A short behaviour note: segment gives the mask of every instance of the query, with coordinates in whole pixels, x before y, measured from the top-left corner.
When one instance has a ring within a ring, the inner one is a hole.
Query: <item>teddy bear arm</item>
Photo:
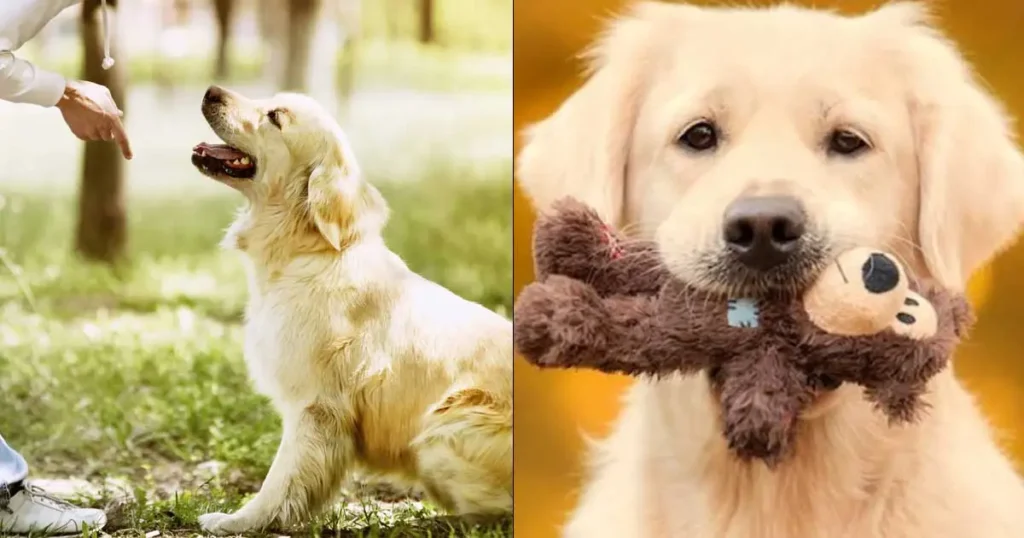
[[[595,210],[572,198],[563,198],[555,202],[549,211],[539,216],[535,226],[533,241],[536,276],[538,280],[544,280],[550,275],[560,275],[587,281],[595,269],[601,267],[605,261],[611,259],[611,240],[614,236],[613,230],[605,224]]]
[[[602,297],[617,295],[655,295],[669,277],[669,273],[663,266],[655,249],[639,247],[612,258],[606,252],[593,255],[582,252],[564,252],[557,256],[538,254],[536,272],[537,280],[545,280],[548,276],[557,275],[565,276],[586,282]]]
[[[611,373],[643,374],[654,373],[659,369],[656,358],[649,355],[644,344],[656,324],[654,318],[657,306],[654,297],[624,296],[601,298],[592,287],[583,282],[555,274],[545,282],[531,284],[522,291],[515,307],[514,324],[514,338],[517,351],[530,362],[539,366],[569,368],[583,367]]]
[[[886,331],[868,336],[851,336],[823,333],[805,340],[801,356],[809,371],[816,375],[831,377],[840,381],[849,382],[865,385],[876,385],[893,381],[895,375],[900,373],[899,365],[906,358],[918,352],[921,342]]]
[[[907,385],[924,383],[947,365],[957,343],[970,327],[973,317],[969,304],[963,295],[948,291],[932,283],[917,286],[920,292],[909,292],[900,310],[887,329],[871,335],[833,338],[831,353],[843,354],[830,361],[817,361],[837,370],[846,369],[851,381],[872,387],[882,387],[888,384]]]
[[[928,389],[925,381],[917,383],[896,383],[882,384],[865,388],[865,397],[889,418],[890,424],[895,425],[911,423],[919,418],[921,412],[929,406],[921,398]]]
[[[599,293],[606,296],[614,294],[629,295],[656,295],[672,276],[663,263],[656,246],[652,242],[638,241],[629,243],[621,243],[611,259],[606,260],[591,272],[590,279]]]
[[[867,388],[888,388],[901,385],[918,385],[925,382],[944,368],[951,354],[953,345],[950,340],[939,335],[921,340],[894,333],[890,328],[879,333],[867,336],[848,336],[824,335],[806,340],[804,349],[801,353],[808,370],[816,375],[829,377],[840,381],[858,384]]]
[[[691,373],[702,366],[701,359],[686,345],[692,341],[688,336],[669,330],[659,312],[658,300],[651,296],[615,296],[605,299],[605,304],[610,313],[610,322],[607,326],[608,335],[606,349],[599,364],[592,365],[601,371],[637,375],[661,375],[671,372]]]
[[[514,308],[513,324],[514,341],[517,351],[528,361],[542,367],[574,367],[579,362],[590,362],[594,360],[593,355],[600,349],[605,336],[608,317],[601,298],[585,283],[563,276],[555,275],[543,282],[536,282],[527,286],[521,291]]]
[[[558,200],[553,206],[552,212],[539,218],[534,237],[535,274],[538,280],[544,280],[551,275],[561,275],[583,281],[593,286],[600,296],[647,294],[655,294],[669,274],[663,266],[654,242],[627,238],[604,222],[594,210],[571,198]]]
[[[722,355],[721,350],[715,346],[713,341],[699,331],[697,327],[688,325],[680,326],[671,322],[667,323],[665,318],[657,314],[658,308],[654,299],[647,299],[652,302],[651,308],[654,315],[646,319],[644,324],[631,330],[628,338],[621,338],[623,356],[629,357],[628,361],[635,366],[637,372],[652,375],[663,375],[671,373],[690,375],[711,367],[716,358]]]
[[[603,344],[603,353],[595,356],[595,360],[585,365],[603,372],[658,376],[670,373],[692,374],[710,366],[715,351],[705,336],[700,324],[677,324],[674,316],[665,316],[660,298],[649,296],[614,296],[603,299],[610,320],[604,327],[606,337]]]
[[[900,351],[898,356],[892,356],[882,364],[876,370],[882,379],[875,379],[870,383],[865,383],[865,396],[880,410],[886,414],[892,424],[912,423],[928,405],[923,400],[929,380],[948,366],[959,339],[964,337],[975,319],[965,295],[948,291],[934,284],[926,284],[919,287],[919,294],[911,293],[910,297],[913,302],[906,303],[911,317],[900,319],[898,324],[892,325],[894,330],[886,331],[886,337],[904,344],[908,339],[917,344],[908,349]],[[912,331],[900,326],[922,313],[926,319],[930,311],[935,321],[931,329],[915,337]]]

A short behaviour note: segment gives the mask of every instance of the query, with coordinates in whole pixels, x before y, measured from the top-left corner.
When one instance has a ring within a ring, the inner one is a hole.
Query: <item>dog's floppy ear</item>
[[[920,189],[918,235],[925,264],[932,276],[948,287],[962,290],[972,273],[1010,243],[1024,221],[1024,162],[1003,108],[984,88],[952,44],[929,26],[925,15],[910,17],[916,7],[912,4],[897,5],[905,25],[901,49],[907,54],[901,66],[911,79],[910,109],[914,130]]]
[[[666,15],[677,19],[681,13],[696,9],[688,6],[675,6],[653,2],[645,2],[635,6],[631,12],[613,23],[585,56],[589,61],[589,79],[549,117],[526,130],[527,141],[517,160],[517,175],[521,186],[539,209],[545,209],[554,201],[565,196],[572,196],[595,208],[605,220],[614,224],[621,224],[626,174],[634,124],[654,52],[657,26],[666,22]]]
[[[360,183],[356,177],[360,172],[354,159],[347,158],[346,153],[342,148],[334,148],[313,166],[309,176],[307,205],[314,224],[320,233],[334,249],[341,251],[344,232],[350,227],[352,216],[352,204]]]

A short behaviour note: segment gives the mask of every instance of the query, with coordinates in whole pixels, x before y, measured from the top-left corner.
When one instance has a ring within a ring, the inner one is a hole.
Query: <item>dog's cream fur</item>
[[[711,9],[645,2],[613,24],[591,53],[592,72],[587,82],[551,116],[534,127],[518,161],[518,179],[540,208],[563,195],[574,195],[639,235],[655,236],[675,273],[707,286],[716,285],[691,259],[722,248],[721,221],[725,206],[743,193],[785,194],[800,198],[811,223],[835,247],[869,245],[898,252],[911,271],[961,289],[972,272],[1013,240],[1024,217],[1024,164],[1001,107],[981,86],[955,48],[934,29],[921,5],[900,2],[854,18],[793,7]],[[567,537],[804,538],[1024,538],[1024,483],[996,443],[972,398],[948,370],[931,382],[929,418],[912,427],[892,428],[863,401],[858,388],[845,386],[821,399],[803,419],[795,457],[772,473],[760,464],[740,464],[726,453],[705,378],[697,377],[638,382],[630,389],[614,432],[595,447],[593,473],[564,532]],[[674,141],[689,123],[712,117],[722,128],[720,148],[700,155],[680,148]],[[853,130],[869,141],[872,149],[854,158],[828,155],[823,142],[837,127]]]
[[[204,529],[218,533],[233,533],[270,526],[305,522],[330,501],[352,469],[363,468],[416,481],[442,506],[458,515],[487,516],[512,511],[512,350],[510,321],[413,273],[385,244],[380,234],[389,210],[377,189],[364,181],[355,158],[339,126],[314,101],[302,95],[284,94],[261,102],[224,90],[221,103],[204,103],[204,113],[216,133],[228,143],[256,157],[257,171],[253,181],[215,177],[242,192],[250,202],[228,231],[224,244],[245,254],[250,292],[246,315],[244,355],[256,387],[271,399],[283,420],[283,439],[260,492],[235,514],[206,514],[200,520]],[[281,128],[268,121],[267,112],[275,110]]]

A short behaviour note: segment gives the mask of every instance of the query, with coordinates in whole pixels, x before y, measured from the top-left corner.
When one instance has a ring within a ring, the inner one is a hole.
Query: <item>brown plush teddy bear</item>
[[[821,393],[847,382],[864,386],[866,396],[896,424],[915,419],[927,381],[946,366],[957,343],[973,320],[966,298],[935,286],[911,282],[896,260],[881,252],[858,248],[840,254],[802,295],[749,298],[726,298],[698,290],[673,277],[663,265],[654,243],[624,239],[585,205],[568,198],[555,204],[553,212],[538,219],[534,242],[537,281],[523,289],[515,305],[514,332],[518,353],[540,367],[580,367],[633,375],[706,372],[721,406],[724,435],[734,453],[745,460],[759,459],[772,466],[787,453],[800,413]]]

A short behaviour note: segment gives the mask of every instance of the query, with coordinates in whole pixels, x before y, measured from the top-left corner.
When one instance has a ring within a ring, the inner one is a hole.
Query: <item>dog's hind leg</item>
[[[509,513],[512,509],[512,411],[510,401],[502,402],[483,390],[470,388],[451,392],[425,416],[423,430],[413,443],[420,479],[430,497],[448,512],[458,515],[483,518]]]
[[[284,414],[282,439],[273,462],[258,494],[249,502],[234,514],[212,513],[200,516],[199,521],[204,530],[216,534],[234,534],[266,528],[275,524],[283,527],[308,520],[335,496],[347,474],[354,454],[352,436],[347,433],[350,428],[331,411],[314,403],[292,416]]]

